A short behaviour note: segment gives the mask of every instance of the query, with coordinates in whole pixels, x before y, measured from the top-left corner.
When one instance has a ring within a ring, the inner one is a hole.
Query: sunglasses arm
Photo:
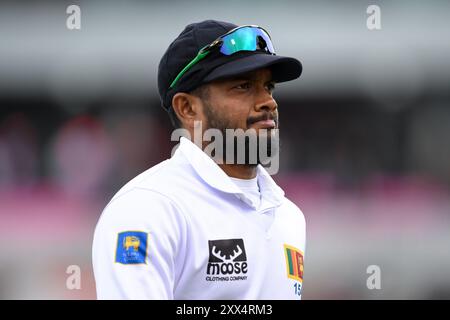
[[[210,52],[211,51],[207,51],[201,50],[200,51],[194,59],[189,62],[189,64],[184,67],[173,81],[170,86],[169,88],[173,88],[180,78],[194,65],[198,62],[206,57]]]

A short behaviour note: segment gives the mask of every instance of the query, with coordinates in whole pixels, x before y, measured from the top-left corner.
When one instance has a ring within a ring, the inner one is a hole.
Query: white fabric
[[[255,206],[247,192],[236,185],[214,161],[188,139],[181,138],[179,147],[171,159],[166,160],[144,172],[129,182],[116,194],[103,211],[95,230],[92,257],[98,299],[300,299],[299,287],[302,281],[288,276],[289,268],[285,245],[305,253],[305,219],[299,208],[285,197],[283,192],[261,165],[257,169],[257,182],[261,197],[259,206]],[[115,262],[119,233],[130,230],[148,233],[145,264],[124,264]]]
[[[231,177],[230,178],[238,187],[251,202],[255,208],[259,208],[260,203],[261,199],[261,195],[258,184],[258,177],[256,176],[255,178],[249,179],[242,179]]]

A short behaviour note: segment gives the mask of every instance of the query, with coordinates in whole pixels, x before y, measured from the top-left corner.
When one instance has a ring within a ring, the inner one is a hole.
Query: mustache
[[[251,117],[250,116],[247,120],[247,127],[251,126],[252,124],[257,122],[260,121],[270,120],[274,120],[277,128],[278,128],[278,115],[274,113],[275,114],[273,114],[269,112],[265,112],[259,116]]]

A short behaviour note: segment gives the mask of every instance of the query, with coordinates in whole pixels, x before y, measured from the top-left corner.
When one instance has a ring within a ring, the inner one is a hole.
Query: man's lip
[[[260,128],[275,128],[276,126],[276,124],[274,120],[260,120],[262,121],[258,121],[252,124],[252,126],[256,126]]]

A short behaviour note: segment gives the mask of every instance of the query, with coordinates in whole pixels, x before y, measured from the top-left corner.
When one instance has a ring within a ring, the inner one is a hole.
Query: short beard
[[[223,140],[223,150],[216,150],[217,153],[223,152],[212,156],[216,159],[221,159],[223,163],[229,163],[230,159],[226,155],[233,154],[232,163],[254,167],[260,164],[264,165],[268,163],[272,157],[276,155],[279,151],[279,140],[277,134],[276,138],[271,134],[272,130],[267,130],[267,136],[263,139],[260,134],[256,134],[256,139],[251,139],[248,135],[244,135],[244,159],[238,159],[239,155],[238,145],[239,136],[233,136],[233,145],[229,145],[226,140],[226,129],[240,129],[244,130],[246,129],[238,128],[228,118],[219,116],[213,111],[213,107],[207,98],[203,97],[203,108],[207,123],[205,129],[218,129],[222,134]],[[265,158],[261,160],[261,154],[260,149],[262,141],[266,141],[265,152],[264,151]],[[251,148],[251,143],[256,140],[256,148]],[[232,151],[227,149],[233,147]],[[256,152],[256,156],[252,153],[250,152]],[[278,128],[278,118],[276,121]],[[238,160],[242,160],[239,163]]]

